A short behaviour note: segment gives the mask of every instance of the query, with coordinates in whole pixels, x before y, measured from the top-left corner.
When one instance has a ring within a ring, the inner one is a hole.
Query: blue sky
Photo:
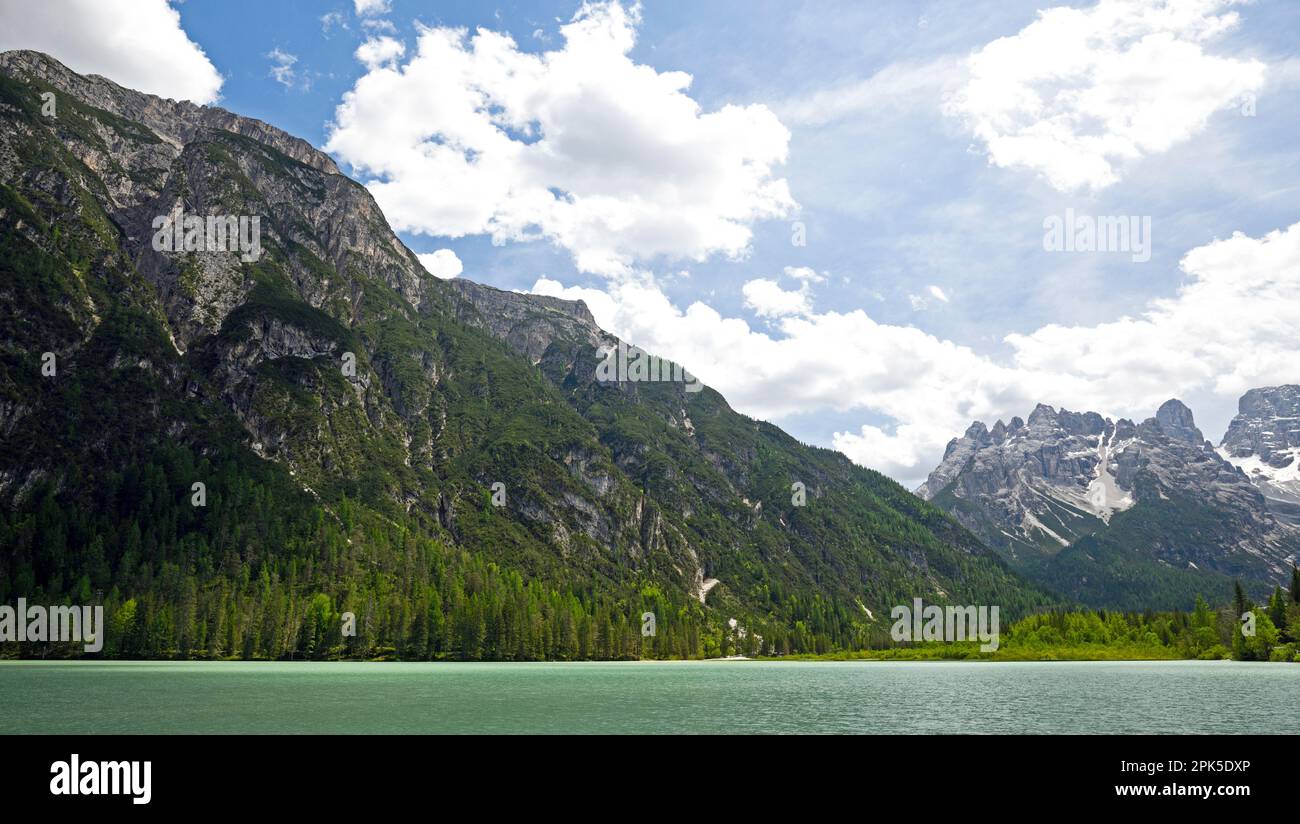
[[[1191,404],[1207,437],[1217,442],[1245,388],[1300,380],[1294,329],[1300,318],[1300,170],[1300,7],[1293,2],[1188,0],[1172,7],[1140,2],[668,2],[584,7],[574,2],[376,2],[264,2],[189,0],[179,5],[179,52],[196,45],[220,76],[219,105],[269,122],[327,149],[371,189],[406,243],[419,254],[449,248],[463,264],[462,276],[503,288],[583,297],[611,331],[683,362],[747,413],[772,420],[803,440],[837,448],[910,484],[921,480],[969,420],[1027,415],[1037,401],[1141,419],[1172,395]],[[56,31],[13,25],[0,45],[45,48],[74,68],[163,85],[183,72],[77,36],[66,19]],[[1150,218],[1150,260],[1135,263],[1129,250],[1069,253],[1044,249],[1044,219],[1074,214]],[[433,143],[463,153],[466,177],[445,186],[421,155]],[[437,105],[461,91],[490,89],[491,113]],[[604,222],[600,204],[636,203],[617,232]],[[533,191],[483,194],[520,176],[532,180]],[[494,50],[471,39],[478,30],[507,34]],[[690,74],[690,84],[664,91],[670,71]],[[457,29],[435,54],[431,31]],[[353,90],[358,97],[352,119],[339,107]],[[368,41],[378,44],[367,65],[357,51]],[[574,20],[590,23],[578,48]],[[1014,104],[1028,88],[1037,103]],[[799,223],[807,244],[792,244]]]

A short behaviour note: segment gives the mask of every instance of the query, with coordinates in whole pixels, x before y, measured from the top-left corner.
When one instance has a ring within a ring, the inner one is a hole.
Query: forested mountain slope
[[[111,622],[106,651],[111,655],[283,657],[342,655],[519,659],[713,654],[729,651],[824,651],[887,636],[889,607],[912,600],[999,605],[1011,616],[1050,602],[952,519],[884,477],[736,413],[713,390],[688,391],[683,384],[598,381],[601,348],[618,342],[597,327],[583,305],[432,278],[396,237],[367,191],[304,141],[222,110],[166,101],[72,72],[44,54],[0,54],[0,602],[105,603]],[[156,249],[156,220],[175,214],[257,216],[261,253]],[[344,612],[357,615],[357,635],[340,634]],[[641,634],[644,611],[656,613],[656,634]]]

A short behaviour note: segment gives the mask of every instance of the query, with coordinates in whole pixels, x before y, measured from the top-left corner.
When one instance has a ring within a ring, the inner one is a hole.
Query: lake
[[[0,733],[1039,733],[1300,733],[1300,665],[1230,662],[755,662],[751,661],[563,663],[67,662],[0,662]]]

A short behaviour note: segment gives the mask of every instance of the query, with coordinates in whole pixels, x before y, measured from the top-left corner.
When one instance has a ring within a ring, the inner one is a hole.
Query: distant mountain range
[[[916,493],[948,511],[1028,577],[1085,604],[1140,609],[1184,606],[1193,595],[1224,596],[1238,577],[1258,594],[1287,579],[1299,550],[1297,458],[1300,453],[1300,386],[1284,386],[1249,391],[1219,448],[1206,441],[1186,404],[1170,399],[1142,423],[1038,405],[1026,420],[999,421],[990,429],[978,421],[948,444],[943,460]]]

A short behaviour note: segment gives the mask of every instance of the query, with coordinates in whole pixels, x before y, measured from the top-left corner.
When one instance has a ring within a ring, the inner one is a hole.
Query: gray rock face
[[[1270,507],[1277,516],[1291,523],[1300,525],[1300,385],[1284,385],[1249,390],[1239,401],[1239,411],[1230,424],[1219,448],[1220,455],[1240,469],[1266,497]]]
[[[942,506],[987,542],[1003,549],[1013,561],[1056,553],[1085,536],[1106,534],[1115,516],[1146,503],[1135,514],[1182,507],[1176,515],[1160,515],[1160,530],[1136,530],[1144,536],[1140,549],[1174,566],[1238,571],[1245,566],[1258,568],[1263,576],[1283,574],[1300,543],[1300,532],[1274,517],[1259,490],[1204,439],[1188,406],[1172,399],[1139,425],[1127,420],[1113,421],[1095,413],[1076,413],[1039,404],[1025,425],[996,423],[991,431],[978,421],[948,445],[943,460],[916,493]],[[1277,435],[1276,413],[1294,411],[1295,392],[1264,397],[1253,393],[1242,401],[1256,416],[1234,424],[1236,450],[1256,461],[1276,460],[1291,436]],[[1215,529],[1177,534],[1180,520],[1187,512],[1206,514]]]
[[[288,134],[262,121],[237,115],[224,109],[165,99],[126,88],[98,75],[80,76],[46,54],[28,50],[0,52],[0,67],[10,74],[22,74],[37,78],[87,104],[143,125],[177,149],[192,141],[206,130],[218,129],[239,134],[275,148],[289,157],[329,174],[338,174],[339,170],[333,160],[313,147],[306,141]]]
[[[458,305],[458,319],[481,328],[508,343],[536,364],[559,337],[585,341],[596,348],[609,336],[598,327],[585,303],[538,295],[529,295],[497,289],[460,278],[447,281],[448,286],[463,299]]]
[[[154,283],[163,301],[174,342],[184,352],[199,338],[218,331],[231,311],[243,302],[253,285],[242,276],[239,252],[217,255],[154,250],[155,220],[178,210],[186,216],[238,215],[259,218],[262,249],[291,250],[288,273],[297,292],[315,307],[355,301],[344,278],[327,276],[330,269],[343,273],[352,269],[385,282],[417,308],[427,295],[430,277],[390,229],[377,205],[363,187],[339,173],[333,160],[304,141],[260,121],[216,108],[165,100],[118,86],[103,77],[78,75],[48,56],[32,51],[0,52],[0,72],[46,86],[63,95],[64,117],[53,124],[65,146],[106,184],[106,213],[125,232],[127,250],[136,268]],[[93,123],[94,137],[71,126],[77,117]],[[105,119],[77,106],[95,108],[121,119]],[[16,168],[7,171],[16,176],[25,172]]]
[[[1205,441],[1201,432],[1195,425],[1192,412],[1187,406],[1177,399],[1172,399],[1163,403],[1157,411],[1155,418],[1160,430],[1169,437],[1199,445]]]
[[[1116,476],[1121,470],[1119,457],[1134,441],[1132,433],[1122,438],[1119,432],[1134,433],[1132,422],[1121,421],[1119,426],[1094,412],[1078,413],[1038,404],[1025,423],[1014,417],[1009,425],[998,420],[991,431],[981,422],[974,422],[963,437],[950,442],[943,461],[916,492],[922,497],[942,504],[961,501],[975,504],[978,511],[956,506],[950,508],[964,524],[996,543],[1054,551],[1109,520],[1113,513],[1130,508],[1134,502],[1131,486],[1121,486]]]

